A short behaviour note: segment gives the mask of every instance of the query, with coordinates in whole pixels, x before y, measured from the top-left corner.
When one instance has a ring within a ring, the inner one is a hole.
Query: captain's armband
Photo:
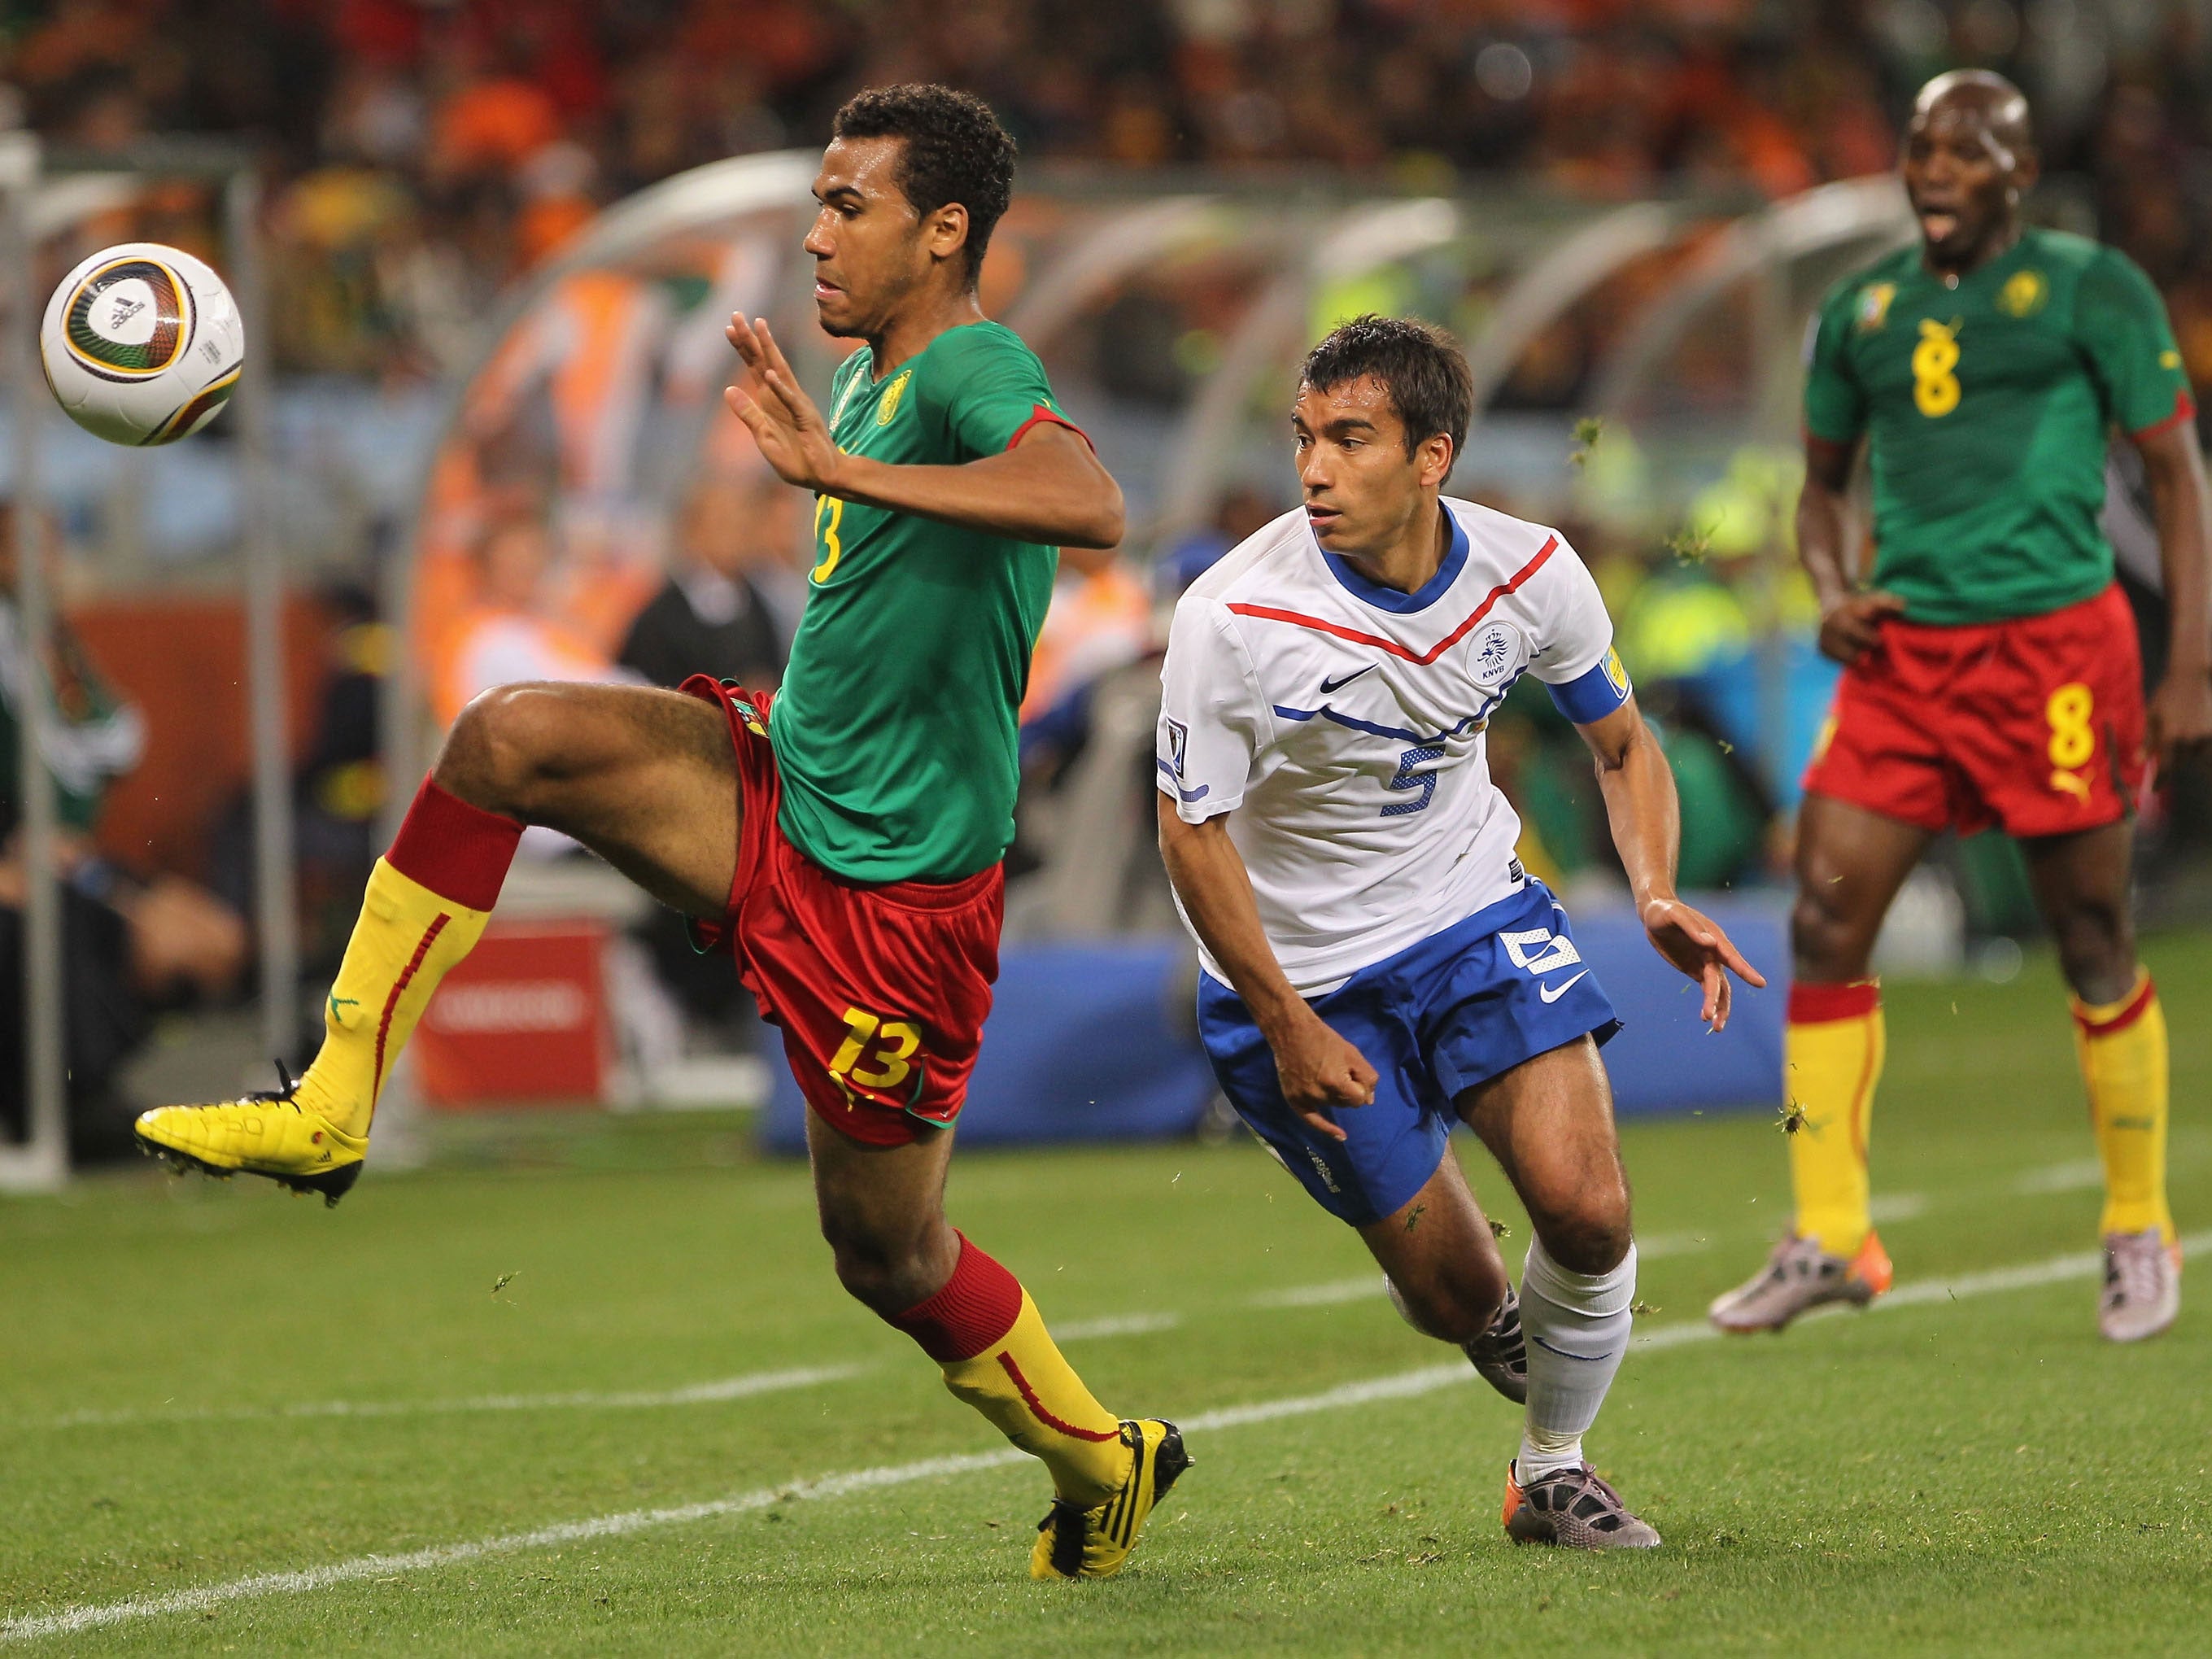
[[[1609,647],[1602,659],[1585,672],[1568,682],[1551,685],[1549,689],[1556,708],[1571,721],[1581,726],[1597,723],[1627,702],[1633,689],[1615,648]]]

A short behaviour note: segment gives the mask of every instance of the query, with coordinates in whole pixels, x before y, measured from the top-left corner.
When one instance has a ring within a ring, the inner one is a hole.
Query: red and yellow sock
[[[299,1084],[298,1100],[342,1132],[367,1134],[378,1095],[438,984],[481,938],[522,831],[519,823],[468,805],[426,778],[395,841],[373,869],[362,912],[325,1005],[325,1042]]]
[[[1883,1064],[1886,1038],[1877,981],[1841,984],[1793,984],[1789,998],[1785,1052],[1785,1100],[1803,1113],[1803,1121],[1789,1139],[1798,1235],[1815,1238],[1827,1254],[1854,1257],[1869,1232],[1868,1145],[1872,1100]]]
[[[2100,1230],[2106,1233],[2138,1233],[2156,1226],[2169,1244],[2176,1237],[2166,1196],[2166,1166],[2169,1098],[2168,1036],[2162,1006],[2148,972],[2139,967],[2136,984],[2128,995],[2112,1005],[2094,1006],[2069,998],[2075,1028],[2076,1047],[2106,1180],[2106,1199]]]
[[[908,1334],[942,1368],[950,1391],[989,1419],[1014,1444],[1045,1462],[1059,1495],[1089,1509],[1113,1496],[1127,1479],[1133,1454],[1121,1442],[1119,1420],[1099,1405],[1060,1352],[1018,1279],[963,1237],[953,1277],[935,1295],[889,1321]]]

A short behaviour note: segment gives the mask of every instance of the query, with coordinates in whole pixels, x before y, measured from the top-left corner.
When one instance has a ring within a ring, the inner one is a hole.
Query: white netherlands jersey
[[[1158,737],[1158,781],[1189,823],[1233,811],[1229,830],[1250,875],[1266,935],[1285,975],[1302,995],[1316,995],[1521,889],[1526,879],[1514,854],[1520,821],[1488,775],[1487,720],[1522,672],[1534,672],[1572,720],[1589,724],[1619,708],[1629,696],[1601,594],[1582,561],[1558,532],[1464,501],[1445,499],[1453,542],[1436,576],[1414,594],[1380,586],[1317,545],[1302,509],[1278,519],[1221,559],[1178,602],[1163,672],[1164,702]],[[1200,943],[1206,971],[1227,981]]]

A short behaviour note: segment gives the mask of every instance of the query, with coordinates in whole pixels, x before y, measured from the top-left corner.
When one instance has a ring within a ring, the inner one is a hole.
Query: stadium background
[[[520,615],[529,672],[599,673],[690,538],[730,540],[767,635],[787,635],[808,529],[714,401],[725,367],[716,321],[735,302],[785,315],[818,379],[836,358],[793,307],[804,167],[638,223],[638,192],[688,170],[805,145],[855,86],[937,76],[986,93],[1024,144],[1024,192],[986,270],[986,303],[1026,331],[1130,492],[1128,544],[1065,580],[1024,713],[1027,775],[1014,938],[1171,936],[1163,883],[1145,847],[1141,710],[1163,608],[1212,553],[1291,500],[1273,425],[1297,351],[1334,317],[1366,307],[1431,314],[1470,343],[1486,394],[1456,489],[1563,527],[1598,572],[1685,789],[1685,884],[1771,894],[1784,866],[1796,776],[1826,696],[1808,590],[1789,554],[1798,329],[1826,282],[1907,232],[1881,184],[1910,90],[1946,64],[1988,63],[2017,76],[2034,99],[2047,173],[2036,216],[2122,246],[2160,283],[2196,381],[2212,380],[2212,155],[2203,7],[2072,4],[1275,5],[1207,0],[1141,7],[370,3],[253,7],[76,4],[21,15],[9,42],[9,112],[43,141],[52,194],[37,259],[40,283],[94,246],[146,234],[224,258],[230,181],[256,182],[272,363],[270,529],[287,583],[289,763],[296,868],[297,1039],[288,1044],[253,964],[268,899],[257,892],[235,588],[249,511],[237,422],[178,450],[120,457],[49,418],[43,465],[71,621],[98,672],[147,722],[143,756],[80,807],[95,848],[137,878],[191,883],[239,925],[136,999],[137,1071],[77,1093],[76,1115],[119,1124],[137,1093],[212,1086],[273,1046],[296,1065],[394,792],[495,661]],[[774,1072],[744,1063],[759,1036],[614,885],[551,860],[513,898],[517,915],[594,918],[618,943],[584,1000],[493,988],[474,1000],[479,1036],[520,1008],[519,1043],[431,1064],[433,1094],[757,1097]],[[1890,970],[2014,972],[2035,925],[2016,858],[1987,836],[1943,851],[1906,895],[1884,955]],[[1493,763],[1528,821],[1527,859],[1587,907],[1617,890],[1601,817],[1572,735],[1526,696],[1493,735]],[[2187,915],[2208,830],[2203,779],[2186,775],[2148,822],[2142,864],[2160,915]],[[562,1010],[593,1023],[605,1003],[605,1064],[535,1079],[504,1074]],[[2156,619],[2155,556],[2124,470],[2115,469],[2112,525],[2141,614]],[[1143,965],[1121,1002],[1042,1039],[1049,1055],[1121,1019],[1158,1028]],[[1171,1118],[1200,1087],[1186,1046],[1181,1068],[1150,1080]],[[1069,1084],[1071,1097],[1140,1086],[1112,1070]],[[159,1025],[171,1064],[146,1071],[144,1038]],[[1097,964],[1059,954],[1074,987]]]
[[[1404,310],[1452,326],[1486,374],[1486,399],[1455,487],[1561,527],[1597,571],[1686,801],[1685,883],[1725,896],[1774,964],[1796,775],[1828,681],[1810,646],[1813,617],[1788,544],[1802,320],[1826,283],[1910,231],[1887,185],[1911,92],[1932,72],[1982,64],[2015,78],[2033,100],[2045,179],[2031,216],[2101,237],[2150,271],[2166,299],[2201,408],[2212,385],[2212,8],[2200,0],[1176,0],[1174,4],[64,0],[12,9],[0,60],[0,123],[36,135],[47,195],[29,293],[93,249],[131,236],[167,240],[230,268],[250,183],[267,356],[264,533],[282,557],[284,751],[295,961],[273,1004],[258,972],[268,912],[257,885],[247,609],[238,599],[254,532],[246,428],[236,419],[171,451],[117,452],[46,414],[39,434],[65,641],[78,672],[56,713],[88,742],[132,709],[143,726],[134,764],[62,781],[71,842],[70,1117],[81,1165],[121,1152],[137,1106],[266,1083],[270,1050],[309,1053],[320,995],[370,860],[442,720],[471,690],[472,630],[518,618],[533,659],[594,674],[618,653],[641,606],[702,541],[769,628],[750,647],[770,673],[805,567],[808,506],[763,478],[733,423],[714,418],[720,312],[741,296],[784,327],[817,391],[833,347],[803,325],[797,205],[830,114],[852,89],[894,79],[944,79],[982,93],[1024,147],[1018,202],[985,269],[985,296],[1036,339],[1070,408],[1130,494],[1131,532],[1112,560],[1069,562],[1025,712],[1022,835],[1005,997],[1007,1097],[1046,1099],[1010,1139],[1224,1130],[1178,1024],[1188,972],[1144,823],[1156,650],[1178,585],[1253,524],[1291,504],[1279,410],[1303,348],[1336,315]],[[379,1170],[427,1163],[433,1176],[365,1186],[348,1209],[390,1206],[361,1248],[386,1251],[394,1281],[374,1305],[347,1304],[392,1348],[366,1389],[393,1398],[546,1389],[570,1353],[494,1335],[480,1372],[455,1354],[477,1338],[426,1288],[446,1267],[410,1231],[453,1231],[471,1273],[564,1263],[600,1297],[562,1332],[573,1345],[623,1331],[678,1379],[734,1369],[697,1330],[688,1292],[645,1295],[608,1263],[676,1285],[739,1249],[750,1276],[815,1285],[819,1322],[762,1289],[717,1301],[714,1328],[762,1336],[763,1363],[848,1324],[794,1202],[791,1171],[754,1162],[779,1067],[724,981],[701,976],[665,929],[586,861],[550,849],[519,868],[483,977],[447,992],[400,1106],[380,1123]],[[1893,1063],[1876,1179],[1905,1168],[1966,1197],[1936,1206],[1920,1261],[2067,1278],[2034,1205],[2087,1201],[2058,995],[2014,855],[1997,837],[1945,845],[1907,891],[1884,948],[1900,1051]],[[79,1183],[73,1224],[40,1200],[0,1208],[26,1267],[10,1290],[45,1526],[58,1542],[25,1552],[7,1611],[135,1589],[131,1573],[71,1565],[80,1530],[57,1506],[89,1496],[136,1455],[129,1444],[56,1450],[54,1424],[149,1421],[138,1402],[283,1395],[282,1317],[227,1340],[189,1335],[159,1296],[125,1281],[149,1240],[234,1229],[239,1249],[307,1253],[306,1211],[265,1217],[163,1189],[134,1169]],[[1265,1306],[1354,1346],[1406,1341],[1290,1188],[1261,1194],[1236,1145],[979,1162],[964,1190],[1039,1253],[1103,1191],[1133,1199],[1164,1268],[1203,1249],[1220,1255],[1220,1306]],[[1650,1295],[1682,1316],[1751,1261],[1780,1191],[1781,1147],[1760,1116],[1631,1132],[1646,1232],[1659,1241]],[[2187,1009],[2212,980],[2212,781],[2185,770],[2143,820],[2140,879],[2150,957],[2176,1010],[2177,1208],[2212,1164],[2191,1109],[2206,1077]],[[1861,1338],[1840,1363],[1861,1395],[1765,1360],[1653,1382],[1645,1407],[1759,1415],[1801,1401],[1808,1431],[1770,1444],[1812,1484],[1837,1458],[1888,1458],[1881,1414],[1929,1406]],[[1492,734],[1493,762],[1547,871],[1602,933],[1616,880],[1579,745],[1540,701],[1518,698]],[[2077,1437],[2162,1438],[2192,1354],[2177,1340],[2102,1421],[2050,1391],[2006,1396],[1986,1449],[2011,1456]],[[342,1553],[435,1540],[404,1481],[361,1497],[407,1458],[441,1450],[419,1438],[363,1449],[342,1525],[303,1496],[271,1499],[268,1526],[307,1525]],[[1771,1108],[1765,1050],[1635,1066],[1632,1105]],[[2017,1651],[2082,1637],[2059,1587],[2104,1583],[2115,1534],[2061,1534],[2047,1589],[2021,1589]],[[612,1508],[588,1471],[628,1467],[628,1422],[581,1432],[578,1475],[516,1496],[476,1531]],[[1162,1375],[1259,1396],[1310,1370],[1304,1352],[1268,1355],[1255,1338]],[[2110,522],[2137,615],[2160,637],[2154,556],[2124,461],[2115,458]],[[1963,1584],[1945,1564],[1861,1613],[1936,1645]],[[1969,1329],[1954,1369],[1994,1376],[2082,1310],[2053,1295],[2021,1334]],[[0,860],[0,1043],[21,1031],[20,865]],[[196,1451],[151,1460],[173,1494],[165,1517],[258,1500],[209,1474]],[[1712,1582],[1747,1646],[1775,1610],[1759,1569]],[[1221,1211],[1145,1208],[1187,1162],[1219,1179]],[[2203,1524],[2200,1505],[2124,1571],[2145,1600],[2152,1651],[2160,1550]],[[1698,1471],[1741,1461],[1708,1426],[1662,1467],[1693,1490]],[[247,1571],[295,1558],[244,1524],[207,1559]],[[652,1243],[672,1200],[764,1214],[684,1224]],[[1071,1274],[1076,1310],[1121,1318],[1127,1294]],[[772,1478],[895,1454],[816,1447]],[[1915,1472],[1883,1462],[1895,1516],[1922,1513]],[[1988,1468],[1959,1509],[2025,1502]],[[1745,1511],[1695,1534],[1723,1554],[1750,1531]],[[599,1102],[692,1109],[681,1117],[570,1109]],[[450,1475],[489,1492],[502,1473],[460,1459]],[[1978,1420],[1966,1404],[1938,1404],[1954,1443]],[[0,1133],[19,1133],[21,1089],[0,1091]],[[94,1336],[89,1306],[137,1333]]]

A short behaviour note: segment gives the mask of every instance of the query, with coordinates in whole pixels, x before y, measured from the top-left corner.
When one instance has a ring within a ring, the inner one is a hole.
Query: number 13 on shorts
[[[909,1093],[918,1097],[923,1078],[914,1058],[921,1046],[921,1030],[910,1021],[890,1019],[853,1006],[844,1011],[847,1036],[829,1064],[829,1072],[841,1085],[884,1091],[896,1091],[911,1083]]]

